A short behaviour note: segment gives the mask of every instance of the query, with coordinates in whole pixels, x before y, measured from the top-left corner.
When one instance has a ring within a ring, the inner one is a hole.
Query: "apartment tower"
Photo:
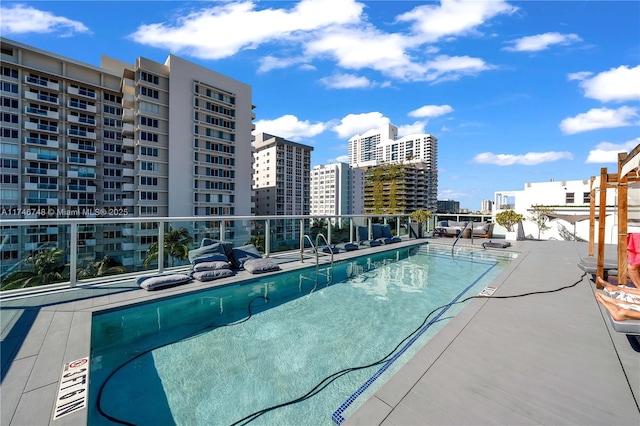
[[[386,124],[376,129],[372,129],[349,138],[349,166],[367,170],[365,177],[365,213],[410,213],[415,210],[421,209],[435,212],[437,205],[437,194],[438,178],[437,165],[438,141],[435,136],[428,134],[411,134],[398,138],[398,128],[391,124]],[[382,168],[376,172],[374,168]],[[380,179],[388,179],[384,183]]]
[[[347,163],[333,163],[325,165],[316,165],[311,172],[311,214],[320,216],[327,215],[333,216],[351,214],[360,214],[364,213],[364,170],[356,168],[351,168]]]
[[[254,149],[253,176],[255,196],[255,214],[260,216],[281,215],[310,215],[310,175],[311,153],[313,147],[287,140],[283,138],[265,133],[260,133],[255,136]],[[278,221],[274,237],[279,241],[290,242],[299,240],[299,221],[282,220]]]
[[[140,57],[130,64],[103,56],[100,68],[3,38],[1,42],[2,154],[0,173],[2,181],[1,202],[3,218],[162,216],[184,217],[189,216],[250,215],[252,210],[251,176],[253,115],[250,86],[172,55],[162,64]],[[138,264],[157,235],[157,230],[129,229],[115,226],[88,224],[79,229],[81,245],[79,258],[90,260],[108,254],[125,266]],[[28,235],[9,236],[11,244],[3,247],[3,257],[15,261],[23,250],[37,250],[48,244],[61,245],[55,227],[42,226],[30,230]]]

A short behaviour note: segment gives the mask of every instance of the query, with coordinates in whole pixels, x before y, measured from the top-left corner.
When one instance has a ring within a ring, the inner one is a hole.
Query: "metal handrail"
[[[452,254],[456,244],[461,237],[465,230],[471,225],[471,233],[470,237],[472,240],[472,244],[473,242],[473,222],[471,221],[469,221],[457,236],[452,246]]]
[[[305,255],[308,256],[315,256],[316,260],[316,264],[317,262],[317,254],[309,255],[304,252],[304,245],[305,241],[309,241],[309,243],[314,252],[317,253],[317,249],[313,242],[308,234],[305,234],[301,237],[300,242],[300,262],[303,263]]]

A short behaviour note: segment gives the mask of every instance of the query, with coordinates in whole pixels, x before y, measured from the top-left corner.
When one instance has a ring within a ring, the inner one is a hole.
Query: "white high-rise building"
[[[2,158],[0,170],[2,185],[0,204],[5,218],[133,216],[186,216],[251,215],[253,206],[251,177],[253,112],[250,86],[172,55],[162,64],[139,56],[132,65],[103,56],[100,68],[0,37],[2,120],[0,139]],[[107,255],[126,266],[139,264],[149,246],[157,237],[157,229],[124,229],[88,223],[79,228],[79,259],[92,259]],[[48,243],[62,244],[56,227],[41,226],[28,235],[15,238],[15,247],[7,247],[10,261],[19,257],[22,250],[37,250]]]
[[[438,141],[435,136],[428,134],[411,134],[398,138],[398,128],[391,124],[386,124],[376,129],[372,129],[349,138],[349,166],[356,168],[369,169],[385,165],[401,164],[405,171],[406,185],[402,185],[404,203],[393,204],[397,207],[388,207],[396,212],[410,212],[416,209],[427,209],[435,212],[437,204],[438,173],[437,169]],[[372,205],[376,196],[375,192],[366,191],[365,202],[365,212],[381,209]],[[385,206],[390,203],[384,202]]]
[[[332,215],[360,214],[364,213],[364,170],[350,167],[345,163],[334,163],[326,165],[316,165],[311,172],[311,215]]]
[[[264,133],[255,135],[254,148],[253,176],[255,195],[255,214],[261,216],[284,215],[309,215],[310,209],[310,157],[313,147],[290,141],[283,138]],[[284,219],[272,222],[271,240],[294,247],[299,243],[300,233],[300,220]]]
[[[254,161],[253,165],[256,215],[308,215],[310,211],[310,157],[313,147],[290,141],[283,138],[264,133],[255,136],[254,147]]]

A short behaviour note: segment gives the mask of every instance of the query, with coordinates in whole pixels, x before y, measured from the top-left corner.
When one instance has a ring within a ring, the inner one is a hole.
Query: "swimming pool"
[[[374,254],[334,264],[329,277],[314,278],[315,268],[299,270],[95,315],[92,326],[91,375],[89,424],[112,424],[98,410],[115,419],[138,425],[151,424],[212,425],[236,423],[262,410],[298,399],[311,392],[311,397],[248,419],[254,424],[331,424],[349,415],[465,306],[461,302],[434,312],[425,323],[425,317],[436,308],[477,294],[497,276],[511,259],[506,253],[457,249],[429,244]],[[330,382],[322,380],[335,373],[355,367],[373,364],[383,362],[342,375]]]

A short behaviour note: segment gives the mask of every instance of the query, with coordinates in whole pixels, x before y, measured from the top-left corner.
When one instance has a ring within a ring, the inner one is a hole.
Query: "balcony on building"
[[[36,160],[49,161],[58,162],[58,158],[59,158],[57,154],[46,154],[34,152],[25,152],[24,155],[25,160]]]
[[[39,145],[48,147],[53,148],[59,148],[59,143],[57,140],[53,140],[37,138],[29,137],[25,137],[23,141],[27,144]]]
[[[53,198],[33,197],[28,197],[23,200],[25,204],[31,205],[46,206],[58,205],[60,203],[59,202],[58,198]]]
[[[58,105],[59,99],[59,98],[38,93],[27,91],[25,91],[24,94],[25,99],[31,100],[38,101],[46,102],[54,105]]]
[[[135,132],[135,128],[133,124],[129,123],[123,123],[122,130],[123,136],[126,135],[133,135]]]
[[[68,114],[67,117],[67,121],[69,122],[81,124],[94,126],[97,124],[95,119]]]
[[[93,100],[97,99],[97,96],[95,92],[86,89],[69,86],[67,88],[67,93],[71,95],[73,95],[82,96]]]
[[[45,132],[58,134],[58,127],[45,124],[28,122],[24,122],[25,130],[43,131]]]
[[[29,85],[47,88],[53,91],[59,91],[59,84],[32,76],[27,75],[24,78],[25,83]]]
[[[73,164],[80,164],[90,166],[96,166],[98,162],[94,159],[78,157],[70,156],[68,157],[67,158],[67,162]]]
[[[125,93],[124,94],[122,98],[123,114],[124,114],[124,111],[131,111],[132,113],[131,109],[133,109],[135,105],[135,97],[133,94]],[[124,115],[123,117],[124,120]]]
[[[58,189],[58,185],[56,184],[44,183],[35,183],[27,182],[25,183],[24,184],[24,189],[27,190],[46,190],[57,191]]]
[[[76,136],[85,138],[93,140],[97,140],[97,136],[95,132],[89,132],[84,130],[74,129],[67,129],[67,135],[72,136]]]
[[[67,177],[70,178],[95,178],[96,176],[95,171],[89,170],[85,171],[69,170],[67,173]]]
[[[128,242],[124,242],[122,243],[121,244],[121,250],[124,251],[134,251],[136,248],[136,244],[134,243]]]
[[[71,192],[75,191],[76,192],[86,192],[95,193],[96,191],[96,186],[92,185],[67,185],[67,191]]]
[[[26,106],[25,109],[25,114],[30,115],[34,115],[55,120],[59,120],[59,113],[56,111],[52,111],[45,109],[30,106]]]
[[[129,78],[123,78],[122,81],[121,87],[122,91],[124,94],[134,96],[135,94],[135,87],[136,85],[134,80]]]
[[[80,102],[69,100],[67,104],[68,107],[77,109],[93,113],[97,113],[97,109],[96,106]]]
[[[78,151],[96,152],[96,148],[92,145],[82,144],[72,142],[68,142],[67,145],[67,149],[71,150]]]
[[[56,169],[41,168],[33,167],[27,167],[23,170],[25,174],[32,174],[50,176],[59,176],[59,171]]]

